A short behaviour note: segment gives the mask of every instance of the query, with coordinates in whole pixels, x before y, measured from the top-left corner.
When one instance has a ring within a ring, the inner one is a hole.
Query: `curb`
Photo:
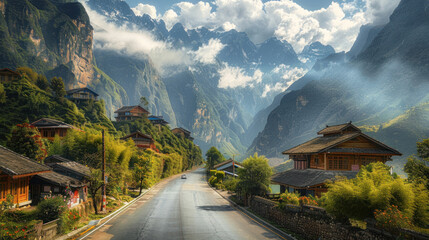
[[[125,205],[118,209],[101,219],[95,220],[90,220],[90,221],[87,225],[73,231],[65,235],[59,236],[61,237],[56,238],[56,240],[65,240],[70,238],[77,239],[82,239],[86,237],[94,231],[96,231],[92,229],[97,228],[98,225],[103,225],[112,219],[117,215],[123,211],[134,203],[147,193],[151,188],[147,189],[134,199]],[[88,233],[87,234],[88,231],[92,231]]]
[[[211,187],[211,188],[223,198],[226,200],[237,209],[239,210],[253,220],[264,226],[276,234],[284,239],[291,240],[297,240],[297,239],[281,230],[272,225],[259,217],[240,206],[228,198],[224,196],[215,188]]]

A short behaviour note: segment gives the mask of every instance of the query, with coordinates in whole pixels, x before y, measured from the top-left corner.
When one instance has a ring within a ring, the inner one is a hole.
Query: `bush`
[[[225,176],[225,172],[221,171],[217,171],[215,175],[218,180],[218,182],[222,182]]]
[[[60,195],[52,197],[48,197],[42,200],[37,206],[38,215],[38,219],[43,220],[44,223],[52,221],[59,218],[61,214],[61,213],[65,211],[67,207],[66,204],[66,198]]]
[[[387,230],[391,232],[395,232],[402,228],[408,227],[412,224],[411,223],[410,219],[403,214],[398,208],[398,206],[393,205],[391,206],[385,210],[376,210],[374,213],[375,218],[378,226]]]
[[[70,232],[70,231],[75,229],[77,226],[81,218],[81,217],[78,211],[74,209],[70,209],[72,210],[63,211],[60,216],[59,225],[59,230],[61,233],[65,233]]]
[[[306,196],[301,196],[303,197],[299,197],[299,204],[301,205],[305,205],[318,206],[318,204],[316,200]]]
[[[300,203],[299,199],[300,195],[297,193],[282,193],[280,196],[279,202],[280,202],[279,206],[280,208],[284,207],[284,205],[288,204],[299,205]]]
[[[328,184],[328,191],[325,195],[325,209],[331,214],[342,220],[352,219],[361,220],[374,217],[374,211],[377,209],[382,211],[388,208],[392,205],[398,206],[398,209],[408,217],[411,218],[414,213],[415,196],[412,184],[407,183],[402,179],[390,175],[388,166],[381,163],[372,163],[362,168],[355,179],[338,179],[336,182]]]
[[[240,181],[236,178],[230,178],[226,180],[223,183],[223,184],[228,191],[234,192],[236,191],[237,183]]]
[[[215,170],[210,170],[210,176],[215,176],[217,171]]]

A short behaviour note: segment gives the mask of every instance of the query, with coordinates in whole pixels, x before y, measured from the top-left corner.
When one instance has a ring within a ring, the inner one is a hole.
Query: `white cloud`
[[[132,28],[130,25],[122,26],[118,26],[113,23],[109,23],[105,16],[103,16],[92,10],[83,2],[83,4],[91,20],[91,23],[94,28],[94,48],[96,48],[115,51],[119,53],[143,59],[149,57],[152,61],[157,69],[163,74],[165,69],[172,66],[186,66],[193,63],[191,57],[185,49],[174,49],[169,43],[157,40],[151,33],[137,28],[137,27]]]
[[[275,93],[282,92],[286,90],[288,88],[296,81],[302,77],[306,74],[308,70],[301,68],[296,67],[292,68],[283,64],[279,65],[279,66],[272,70],[272,72],[277,74],[281,74],[283,80],[286,80],[283,82],[278,82],[274,84],[266,84],[264,88],[264,90],[262,94],[262,97],[267,97],[268,93],[272,92]]]
[[[376,25],[383,24],[387,23],[391,14],[398,5],[400,1],[401,0],[366,0],[366,16],[370,21]]]
[[[214,0],[211,4],[206,2],[199,2],[195,4],[188,2],[179,3],[175,5],[178,9],[178,14],[171,9],[165,13],[163,18],[169,28],[177,22],[181,22],[187,28],[207,27],[211,29],[222,27],[226,30],[234,29],[246,32],[255,43],[260,43],[273,36],[291,43],[296,52],[300,52],[304,46],[316,41],[331,45],[338,51],[345,51],[349,50],[357,36],[361,25],[373,22],[377,24],[387,22],[389,16],[401,0],[360,0],[348,1],[341,3],[332,2],[328,7],[313,11],[306,10],[292,0],[268,1],[264,3],[260,0]]]
[[[147,4],[139,3],[135,8],[131,8],[135,15],[137,16],[141,16],[144,14],[148,14],[151,18],[155,19],[157,18],[157,14],[155,6],[154,6]]]
[[[218,39],[210,39],[208,43],[209,44],[204,44],[196,51],[192,53],[195,57],[195,60],[206,64],[214,64],[217,56],[219,52],[223,49],[225,45],[221,43],[222,42]]]
[[[244,70],[238,67],[231,67],[227,65],[224,68],[219,71],[220,77],[218,87],[221,88],[234,88],[241,87],[243,88],[249,86],[249,87],[253,87],[255,83],[261,83],[262,81],[262,76],[263,74],[259,69],[254,72],[253,76],[250,76],[246,74]]]

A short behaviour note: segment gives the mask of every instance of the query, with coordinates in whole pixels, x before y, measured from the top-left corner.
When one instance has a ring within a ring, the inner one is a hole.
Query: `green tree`
[[[214,165],[215,165],[224,161],[225,161],[225,159],[224,157],[219,151],[216,147],[212,146],[206,153],[207,167],[208,169],[212,169]]]
[[[324,194],[325,202],[325,210],[329,213],[344,221],[350,218],[360,220],[367,218],[373,218],[376,210],[384,211],[393,205],[397,207],[404,215],[410,219],[415,219],[414,224],[420,224],[425,221],[427,214],[415,215],[420,211],[427,211],[427,191],[420,188],[394,175],[390,174],[388,166],[379,162],[377,163],[372,163],[361,168],[355,179],[338,179],[334,182],[328,183],[328,192]],[[426,203],[422,203],[422,198]]]
[[[152,164],[150,159],[147,159],[142,156],[139,156],[137,162],[134,163],[134,166],[132,171],[134,183],[135,182],[139,188],[139,195],[141,194],[144,187],[148,187],[147,183],[145,184],[144,180],[147,180],[149,176],[150,172],[152,168]]]
[[[141,104],[145,107],[147,107],[149,104],[148,99],[147,101],[146,97],[142,96],[141,98],[140,96],[140,104]]]
[[[93,206],[96,214],[98,214],[98,203],[97,198],[99,191],[103,185],[103,182],[101,178],[102,174],[100,169],[91,169],[90,177],[88,179],[89,184],[88,188],[88,192],[92,198],[93,202]]]
[[[8,140],[6,145],[8,148],[29,158],[42,162],[47,155],[47,151],[44,143],[43,142],[39,132],[35,127],[28,124],[27,122],[23,124],[19,124],[15,126],[12,130],[12,137]]]
[[[40,89],[48,92],[50,90],[49,83],[47,79],[44,75],[39,74],[37,77],[36,84]]]
[[[38,76],[37,72],[33,71],[34,70],[28,67],[20,67],[15,70],[23,76],[27,78],[30,82],[35,83],[36,83],[37,78]]]
[[[419,158],[414,157],[416,156],[410,156],[407,161],[404,167],[404,171],[408,174],[408,179],[416,183],[420,183],[425,185],[428,190],[429,188],[429,165],[428,167],[429,161],[429,139],[426,139],[420,142],[417,142],[417,155]]]
[[[3,84],[0,83],[0,104],[5,103],[6,101],[6,92],[4,88]]]
[[[55,77],[51,79],[51,81],[50,86],[53,92],[55,97],[59,98],[63,98],[65,95],[66,94],[64,82],[63,82],[62,78],[59,78]]]
[[[273,173],[271,168],[268,163],[268,159],[264,156],[259,156],[256,152],[254,155],[244,160],[242,163],[243,168],[238,168],[238,175],[239,181],[237,185],[237,190],[245,194],[254,195],[262,195],[270,191],[269,185],[270,183],[270,178]]]

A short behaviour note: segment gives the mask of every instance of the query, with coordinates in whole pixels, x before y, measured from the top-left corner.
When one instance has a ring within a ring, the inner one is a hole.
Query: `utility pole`
[[[103,183],[102,192],[102,201],[101,212],[105,212],[106,210],[106,187],[105,170],[106,165],[105,156],[105,132],[103,128],[102,133],[102,179]]]
[[[235,156],[240,154],[234,154],[232,155],[233,159],[233,165],[232,163],[233,169],[233,176],[235,179]]]

